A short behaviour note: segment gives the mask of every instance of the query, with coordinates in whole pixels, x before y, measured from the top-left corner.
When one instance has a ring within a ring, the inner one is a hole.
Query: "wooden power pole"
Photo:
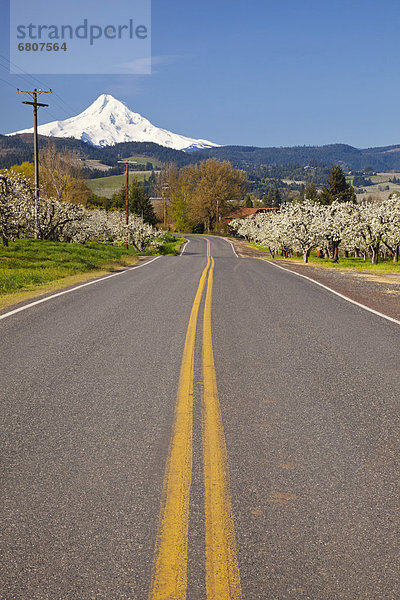
[[[164,227],[166,230],[167,226],[167,203],[166,192],[169,188],[169,184],[165,182],[162,186],[163,209],[163,217]]]
[[[128,228],[129,220],[129,164],[133,164],[137,162],[128,159],[126,160],[119,160],[116,162],[121,163],[125,163],[126,165],[126,183],[125,187],[126,195],[126,216],[127,236],[126,247],[128,250],[129,244],[129,240],[128,242],[129,236]]]
[[[37,125],[38,127],[37,113],[38,107],[47,107],[48,104],[39,103],[37,99],[39,94],[47,93],[46,94],[52,93],[52,90],[46,91],[35,89],[31,91],[24,91],[17,88],[17,93],[22,93],[31,95],[33,101],[24,101],[21,103],[33,106],[34,126],[34,160],[35,182],[35,211],[34,215],[35,223],[35,238],[37,238],[39,229],[38,222],[39,189],[39,165],[38,142],[38,136]]]

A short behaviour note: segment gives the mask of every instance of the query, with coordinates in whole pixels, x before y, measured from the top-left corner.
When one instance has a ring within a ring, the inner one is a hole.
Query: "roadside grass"
[[[0,296],[22,290],[36,289],[51,282],[82,273],[88,273],[101,270],[111,271],[137,261],[137,254],[132,247],[128,249],[122,247],[104,246],[94,243],[85,245],[35,240],[18,240],[5,247],[0,247]]]
[[[17,304],[23,302],[31,300],[49,293],[55,293],[66,288],[82,283],[110,274],[110,269],[99,270],[67,276],[61,279],[57,279],[52,281],[47,284],[42,284],[37,287],[19,290],[5,294],[0,294],[0,310]]]
[[[108,246],[92,243],[86,245],[35,240],[19,240],[10,243],[9,247],[0,246],[0,309],[35,297],[49,292],[53,292],[100,276],[138,262],[140,256],[174,256],[179,254],[182,245],[186,240],[166,233],[164,242],[160,248],[138,253],[135,248],[131,246],[127,249],[123,247]]]
[[[373,265],[370,259],[366,259],[365,263],[363,258],[340,258],[338,263],[334,263],[329,259],[323,259],[318,257],[316,252],[312,252],[309,259],[309,265],[318,267],[336,269],[347,269],[359,271],[367,271],[379,273],[390,273],[400,275],[400,263],[395,263],[390,259],[380,259],[377,265]],[[274,260],[284,260],[304,264],[302,256],[295,256],[288,258],[276,255]],[[266,248],[251,242],[245,242],[245,244],[256,249],[266,253],[270,256],[269,250]]]
[[[186,239],[182,237],[178,238],[167,232],[164,237],[164,241],[161,247],[153,249],[146,250],[138,254],[141,256],[152,256],[156,255],[169,256],[177,256],[180,252],[182,246],[186,241]]]

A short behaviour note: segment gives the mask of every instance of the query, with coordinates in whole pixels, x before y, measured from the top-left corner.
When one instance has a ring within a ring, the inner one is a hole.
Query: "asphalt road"
[[[238,259],[227,241],[210,237],[210,259],[205,237],[191,235],[182,257],[167,257],[57,297],[0,320],[1,344],[2,496],[1,600],[120,600],[124,599],[253,600],[396,600],[400,598],[399,531],[399,472],[400,326],[361,309],[308,282],[258,259]],[[164,540],[173,539],[177,531],[183,536],[183,550],[168,547],[182,568],[184,588],[167,595],[168,569],[159,558]],[[187,373],[194,383],[183,411],[177,409]],[[183,472],[190,488],[186,524],[184,494],[178,481]],[[233,582],[225,587],[217,580],[224,568]],[[179,430],[180,415],[189,416],[186,433]],[[186,336],[198,330],[192,350]],[[195,297],[199,298],[198,315],[192,313]]]

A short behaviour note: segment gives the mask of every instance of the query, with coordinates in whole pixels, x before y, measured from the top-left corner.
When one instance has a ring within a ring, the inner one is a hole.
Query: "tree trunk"
[[[397,246],[394,251],[393,256],[393,261],[394,263],[398,263],[399,261],[399,250],[400,246]]]
[[[4,236],[2,236],[3,244],[4,247],[8,247],[9,245],[9,243],[8,238],[7,238]]]
[[[379,246],[376,246],[372,248],[372,264],[378,264]]]
[[[309,255],[310,257],[310,251],[308,250],[304,252],[303,253],[303,261],[304,263],[308,263]]]

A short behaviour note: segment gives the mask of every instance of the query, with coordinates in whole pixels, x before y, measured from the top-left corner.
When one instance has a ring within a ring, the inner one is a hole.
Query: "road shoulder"
[[[285,260],[273,261],[266,253],[251,247],[238,240],[231,240],[239,257],[244,258],[255,258],[267,260],[288,270],[308,277],[355,301],[395,319],[400,319],[400,276],[386,273],[370,272],[365,272],[347,269],[318,267]]]

